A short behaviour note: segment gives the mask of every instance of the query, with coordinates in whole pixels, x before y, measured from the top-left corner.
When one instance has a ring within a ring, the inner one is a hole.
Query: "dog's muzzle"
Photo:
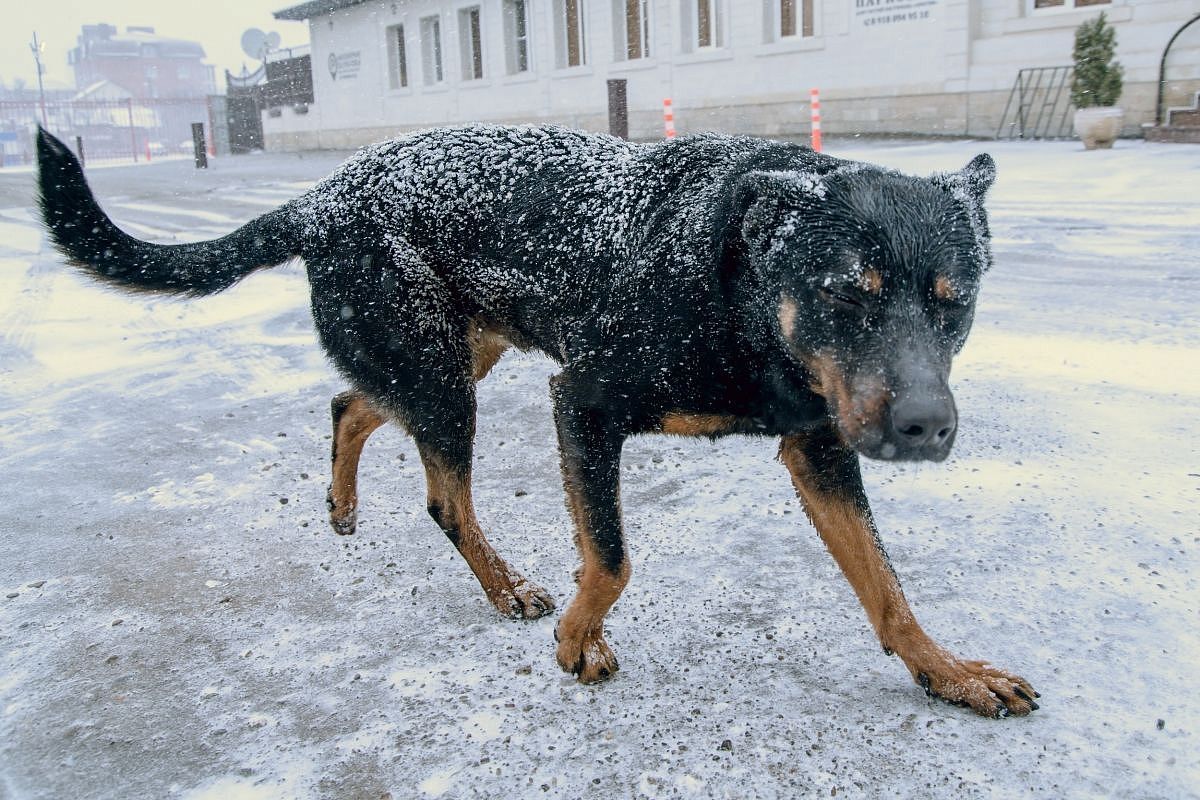
[[[954,442],[957,428],[957,414],[953,399],[947,394],[911,394],[893,399],[875,430],[866,431],[853,446],[862,454],[872,458],[891,461],[943,461],[948,455]]]

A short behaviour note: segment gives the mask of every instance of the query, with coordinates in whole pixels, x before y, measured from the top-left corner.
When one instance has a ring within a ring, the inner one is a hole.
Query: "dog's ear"
[[[744,243],[750,253],[757,257],[765,255],[782,235],[795,226],[795,217],[804,206],[824,199],[827,190],[821,176],[815,173],[798,171],[751,171],[740,177],[734,187],[729,225]]]
[[[983,203],[984,197],[996,179],[996,165],[990,155],[981,152],[960,171],[951,173],[941,173],[931,176],[931,181],[946,191],[964,206],[972,227],[976,243],[976,252],[983,271],[988,271],[993,261],[990,246],[990,231]]]
[[[976,204],[982,203],[984,197],[996,179],[997,172],[995,162],[989,154],[982,153],[973,158],[961,171],[949,173],[939,173],[932,176],[933,182],[963,199],[967,199]]]

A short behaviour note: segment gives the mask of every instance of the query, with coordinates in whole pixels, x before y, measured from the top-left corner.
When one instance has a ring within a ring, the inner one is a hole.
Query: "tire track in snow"
[[[194,209],[167,205],[130,202],[120,202],[112,205],[125,209],[152,213],[158,216],[180,216],[196,218],[211,222],[235,226],[243,222],[239,218],[216,212],[200,209]]]
[[[48,296],[51,271],[44,262],[32,260],[28,257],[42,251],[43,233],[39,223],[26,208],[17,207],[0,209],[0,365],[0,374],[11,374],[14,363],[28,363],[32,358],[33,337],[31,331],[34,324],[40,320],[45,308],[45,300]],[[7,257],[10,253],[16,257]]]

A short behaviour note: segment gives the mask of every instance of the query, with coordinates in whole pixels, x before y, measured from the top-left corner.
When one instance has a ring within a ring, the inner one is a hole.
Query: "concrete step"
[[[1152,142],[1179,143],[1189,143],[1200,144],[1200,126],[1190,127],[1163,125],[1165,126],[1148,126],[1143,129],[1145,140]]]
[[[1200,128],[1200,109],[1192,108],[1173,108],[1168,111],[1167,118],[1167,125],[1173,127],[1195,127]]]
[[[1180,127],[1195,127],[1200,126],[1200,91],[1197,91],[1194,96],[1192,106],[1171,107],[1166,110],[1166,120],[1167,126]]]

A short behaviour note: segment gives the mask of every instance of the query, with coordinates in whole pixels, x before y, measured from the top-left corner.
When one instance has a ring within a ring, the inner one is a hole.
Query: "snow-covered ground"
[[[1200,147],[1119,142],[1115,151],[1086,153],[1075,143],[834,143],[830,152],[921,172],[958,168],[981,149],[996,155],[1000,178],[990,201],[998,264],[986,280],[975,331],[953,374],[962,420],[956,452],[943,466],[864,465],[870,496],[906,591],[926,629],[953,651],[1023,673],[1042,693],[1041,710],[1026,719],[989,720],[925,697],[899,662],[882,654],[855,598],[806,521],[769,441],[638,438],[625,449],[623,491],[635,577],[608,621],[623,671],[606,684],[582,688],[555,666],[551,634],[554,618],[521,624],[500,619],[424,508],[423,475],[411,442],[397,430],[380,431],[364,452],[360,533],[339,539],[324,522],[330,396],[342,388],[314,341],[299,267],[259,273],[225,294],[195,302],[123,296],[95,286],[58,263],[31,217],[32,174],[0,171],[0,458],[6,497],[0,532],[0,772],[0,798],[75,798],[746,797],[1195,797],[1200,783],[1200,564],[1200,414]],[[513,353],[482,385],[475,499],[497,549],[565,603],[575,559],[560,487],[546,388],[550,362]],[[108,211],[134,235],[177,241],[215,236],[293,195],[335,165],[333,155],[224,158],[202,173],[181,162],[93,171],[94,186]]]

